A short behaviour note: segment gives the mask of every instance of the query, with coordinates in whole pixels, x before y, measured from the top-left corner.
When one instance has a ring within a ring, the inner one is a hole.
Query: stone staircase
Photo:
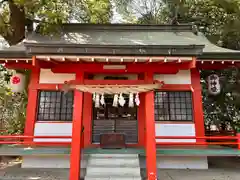
[[[141,180],[140,169],[139,159],[138,154],[91,154],[89,158],[87,167],[86,172],[85,180]]]

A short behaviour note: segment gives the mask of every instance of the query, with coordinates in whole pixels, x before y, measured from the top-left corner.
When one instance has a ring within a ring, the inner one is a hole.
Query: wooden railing
[[[174,140],[174,141],[179,140],[196,140],[196,143],[195,141],[193,142],[182,142],[156,142],[157,145],[180,145],[184,146],[199,145],[235,145],[239,150],[240,148],[240,134],[236,135],[238,136],[205,136],[201,137],[189,136],[156,136],[157,141],[158,140],[162,140],[164,139],[165,141],[168,139],[169,141]]]
[[[194,140],[194,142],[180,142],[182,141],[176,142],[156,142],[157,145],[172,145],[170,146],[179,145],[185,146],[200,145],[233,145],[240,149],[240,134],[236,135],[238,136],[205,136],[201,137],[189,136],[156,136],[157,141],[158,140],[170,140],[168,141],[175,140],[183,140],[181,141],[188,140]],[[66,142],[62,141],[61,142],[52,140],[47,142],[41,141],[38,139],[70,139],[73,137],[69,136],[34,136],[14,135],[2,135],[4,136],[0,136],[0,144],[16,144],[20,145],[39,146],[58,146],[56,145],[63,146],[71,146],[71,141]]]

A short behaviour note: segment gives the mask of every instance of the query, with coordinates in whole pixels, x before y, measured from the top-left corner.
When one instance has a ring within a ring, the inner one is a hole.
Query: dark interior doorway
[[[100,108],[95,108],[94,103],[93,101],[93,109],[92,138],[92,142],[95,143],[99,143],[100,141],[100,135],[106,133],[121,133],[125,134],[126,143],[138,143],[138,132],[137,111],[137,107],[129,107],[128,103],[129,101],[128,95],[124,95],[126,102],[125,104],[122,108],[119,104],[117,108],[113,106],[113,96],[115,95],[105,95],[105,105],[98,107]]]

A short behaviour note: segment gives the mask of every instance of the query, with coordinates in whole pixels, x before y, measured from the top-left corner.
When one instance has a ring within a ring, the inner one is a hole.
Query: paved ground
[[[214,161],[210,160],[210,169],[206,170],[159,170],[159,179],[162,180],[240,180],[240,158],[215,158]],[[0,180],[68,180],[69,170],[70,169],[22,169],[17,166],[19,165],[14,165],[8,168],[0,169]],[[141,173],[144,175],[144,172]]]
[[[238,171],[233,171],[221,169],[211,169],[209,170],[201,170],[203,171],[197,170],[167,170],[162,172],[162,174],[160,174],[160,180],[239,180],[240,178],[240,172]]]
[[[240,178],[240,171],[233,170],[227,169],[229,170],[219,169],[211,169],[209,170],[162,170],[158,173],[160,173],[159,179],[162,180],[239,180]],[[68,178],[68,169],[60,169],[48,170],[24,169],[26,170],[21,169],[21,170],[17,169],[13,169],[10,171],[1,172],[0,180],[5,180],[67,180]]]

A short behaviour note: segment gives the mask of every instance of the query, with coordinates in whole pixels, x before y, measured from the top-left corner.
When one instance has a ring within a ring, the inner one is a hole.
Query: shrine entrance
[[[122,106],[118,105],[119,106],[115,106],[113,105],[114,99],[114,95],[110,94],[109,95],[105,95],[104,99],[105,101],[104,105],[100,105],[99,107],[95,107],[94,102],[93,103],[92,136],[92,143],[99,143],[100,141],[100,136],[101,134],[112,133],[117,133],[124,134],[125,138],[125,142],[128,144],[137,144],[138,142],[138,129],[137,110],[137,106],[134,106],[130,107],[129,104],[129,96],[124,94],[123,95],[125,102],[126,103]]]
[[[81,92],[86,92],[92,94],[92,107],[87,107],[92,109],[92,115],[90,120],[92,125],[88,128],[91,128],[90,133],[89,143],[94,144],[98,144],[102,148],[110,148],[116,149],[129,147],[133,145],[134,147],[139,146],[139,143],[142,143],[144,136],[143,132],[140,134],[141,129],[139,128],[139,124],[143,123],[143,117],[137,117],[139,113],[143,112],[146,105],[146,99],[141,104],[140,99],[140,94],[147,94],[152,91],[159,88],[163,85],[163,81],[143,80],[101,80],[91,79],[87,80],[84,80],[80,82],[74,80],[66,82],[63,87],[64,93],[71,89],[75,89]],[[141,122],[137,120],[141,118]]]

